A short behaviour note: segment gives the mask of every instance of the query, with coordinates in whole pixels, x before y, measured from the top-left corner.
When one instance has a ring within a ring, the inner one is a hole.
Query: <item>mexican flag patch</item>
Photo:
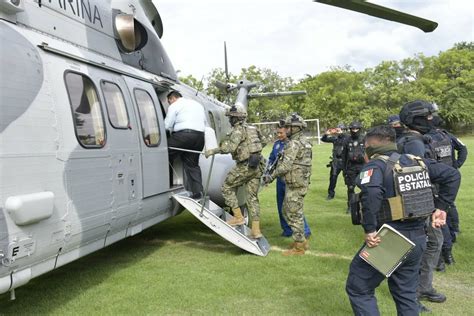
[[[366,171],[360,173],[361,184],[365,184],[370,182],[370,179],[372,175],[373,171],[373,169],[370,169]]]

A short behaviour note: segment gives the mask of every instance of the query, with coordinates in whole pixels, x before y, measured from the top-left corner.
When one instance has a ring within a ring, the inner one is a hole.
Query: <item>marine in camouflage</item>
[[[301,132],[292,135],[290,140],[286,143],[283,156],[278,164],[273,177],[279,176],[283,176],[286,183],[286,191],[283,206],[283,213],[288,223],[293,231],[293,239],[297,242],[305,242],[304,227],[304,213],[303,209],[304,199],[310,182],[312,153],[312,146]]]
[[[248,164],[249,157],[252,153],[251,150],[257,141],[252,133],[247,132],[248,127],[245,122],[239,122],[234,125],[232,130],[221,144],[219,150],[222,153],[230,153],[236,162],[236,166],[231,169],[226,178],[222,187],[222,193],[226,204],[233,209],[239,207],[237,196],[237,191],[240,186],[244,185],[247,193],[247,205],[253,221],[259,221],[260,210],[258,196],[258,191],[262,174],[265,167],[263,160],[261,160],[257,168],[250,168]]]

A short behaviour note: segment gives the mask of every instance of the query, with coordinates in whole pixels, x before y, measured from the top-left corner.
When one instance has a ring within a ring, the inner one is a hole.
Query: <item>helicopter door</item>
[[[152,85],[126,76],[125,80],[130,91],[135,108],[137,119],[140,123],[139,141],[141,150],[142,173],[143,187],[143,197],[146,198],[169,190],[168,152],[167,147],[167,142],[161,110],[156,111],[160,104]]]

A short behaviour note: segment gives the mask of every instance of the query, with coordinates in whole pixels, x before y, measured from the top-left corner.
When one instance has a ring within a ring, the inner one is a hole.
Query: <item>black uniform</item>
[[[350,203],[353,196],[356,184],[356,179],[360,172],[365,162],[364,157],[365,153],[364,142],[364,135],[360,133],[352,134],[345,139],[343,154],[344,168],[344,175],[345,183],[347,187],[348,205],[349,210]]]
[[[442,129],[432,128],[425,136],[429,138],[429,144],[432,154],[436,160],[447,165],[457,168],[463,165],[467,157],[467,147],[453,135]],[[444,272],[444,262],[450,264],[454,262],[451,250],[454,242],[456,238],[456,234],[459,230],[459,217],[457,209],[453,202],[448,212],[447,223],[448,224],[442,227],[443,238],[442,251],[441,249],[442,256],[439,257],[437,269]]]
[[[321,139],[321,141],[333,144],[332,157],[330,164],[330,172],[328,192],[328,198],[333,198],[335,195],[335,189],[337,182],[338,175],[343,171],[344,164],[342,154],[343,154],[344,146],[347,135],[343,134],[335,135],[330,135],[324,134]]]
[[[424,218],[417,219],[387,222],[405,236],[414,242],[416,246],[406,259],[388,279],[389,289],[396,304],[398,315],[418,315],[418,305],[416,298],[419,268],[422,254],[426,246],[426,238],[424,228]],[[393,172],[385,172],[386,164],[383,160],[375,159],[365,164],[357,183],[361,190],[361,198],[363,217],[362,225],[366,233],[375,232],[382,224],[377,221],[377,215],[382,206],[384,199],[395,196]],[[355,315],[379,315],[375,294],[375,288],[384,280],[385,276],[361,259],[357,253],[351,263],[346,289]],[[426,164],[431,182],[439,185],[438,197],[434,201],[435,208],[446,209],[454,200],[460,184],[460,176],[458,171],[445,165],[428,159],[423,159]],[[416,165],[407,155],[401,155],[399,162],[402,167]],[[388,152],[383,154],[389,156],[394,152]]]

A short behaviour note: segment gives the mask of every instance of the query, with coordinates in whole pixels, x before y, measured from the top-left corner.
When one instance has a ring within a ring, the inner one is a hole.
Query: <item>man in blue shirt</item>
[[[282,236],[288,237],[292,236],[292,230],[284,218],[282,212],[282,207],[285,194],[285,184],[284,180],[279,176],[277,179],[276,191],[277,197],[277,205],[280,222],[281,228],[283,229]],[[277,136],[278,140],[274,144],[270,155],[268,161],[268,165],[273,164],[277,158],[278,154],[283,151],[284,145],[287,140],[287,136],[285,127],[277,127]],[[305,237],[307,238],[311,235],[311,231],[309,227],[305,218],[304,217],[305,231]]]

